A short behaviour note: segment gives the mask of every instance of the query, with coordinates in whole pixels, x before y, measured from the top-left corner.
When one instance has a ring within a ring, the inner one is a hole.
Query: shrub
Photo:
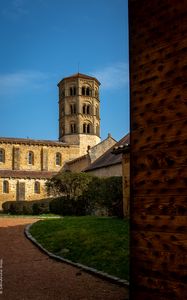
[[[93,179],[90,183],[87,191],[85,195],[84,193],[84,197],[87,197],[89,210],[93,213],[97,213],[98,215],[100,210],[101,214],[109,214],[107,215],[122,217],[123,215],[123,200],[122,181],[122,177],[118,177],[116,176],[114,177],[109,177],[105,178],[93,177]]]
[[[18,215],[32,215],[32,214],[36,215],[41,214],[48,213],[50,212],[49,205],[51,199],[41,199],[43,200],[24,201],[10,201],[4,202],[2,206],[3,210],[4,213],[8,213]]]
[[[69,215],[69,216],[76,215],[76,216],[85,215],[86,213],[86,206],[85,201],[88,201],[82,196],[80,196],[75,199],[70,198],[65,196],[61,197],[55,198],[50,202],[50,212],[52,213],[64,215],[64,216]]]
[[[42,200],[38,200],[34,202],[33,200],[33,204],[32,207],[33,213],[34,215],[45,214],[49,213],[50,211],[49,205],[51,201],[51,199],[46,199]]]
[[[13,201],[7,201],[2,204],[2,208],[4,213],[9,213],[10,205],[12,202]]]

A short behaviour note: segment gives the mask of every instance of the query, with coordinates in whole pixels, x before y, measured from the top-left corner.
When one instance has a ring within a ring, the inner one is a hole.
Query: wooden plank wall
[[[131,299],[159,300],[174,299],[187,299],[187,1],[183,0],[129,0],[129,20],[130,54],[131,142],[131,282]]]

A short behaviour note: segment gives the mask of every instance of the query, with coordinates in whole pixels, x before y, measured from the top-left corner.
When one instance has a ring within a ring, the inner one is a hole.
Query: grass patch
[[[37,241],[43,245],[46,249],[55,254],[71,260],[88,266],[118,277],[124,279],[129,279],[129,224],[128,220],[122,220],[117,218],[101,217],[64,217],[63,219],[39,221],[32,226],[30,230],[31,234],[35,237]]]

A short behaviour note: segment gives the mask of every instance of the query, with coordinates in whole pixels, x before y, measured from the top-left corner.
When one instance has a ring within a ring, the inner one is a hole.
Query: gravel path
[[[29,218],[10,218],[0,217],[0,271],[2,271],[3,282],[2,283],[3,290],[1,290],[1,279],[0,282],[0,299],[13,300],[36,300],[40,299],[43,300],[48,299],[53,300],[87,300],[91,299],[106,300],[123,300],[127,299],[128,289],[117,285],[96,277],[70,265],[53,260],[43,253],[28,240],[24,235],[24,229],[26,225],[34,222],[39,219]]]

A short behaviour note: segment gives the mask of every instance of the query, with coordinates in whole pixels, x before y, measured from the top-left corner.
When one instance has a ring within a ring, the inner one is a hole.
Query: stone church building
[[[10,200],[32,200],[45,198],[47,196],[45,186],[46,181],[58,172],[63,169],[66,163],[87,154],[94,146],[99,145],[96,148],[100,156],[117,142],[110,136],[102,142],[100,140],[100,108],[99,89],[100,83],[96,78],[78,73],[65,78],[58,83],[59,93],[59,141],[43,140],[37,140],[18,138],[0,138],[0,209],[3,202]],[[94,149],[95,158],[99,157]]]

